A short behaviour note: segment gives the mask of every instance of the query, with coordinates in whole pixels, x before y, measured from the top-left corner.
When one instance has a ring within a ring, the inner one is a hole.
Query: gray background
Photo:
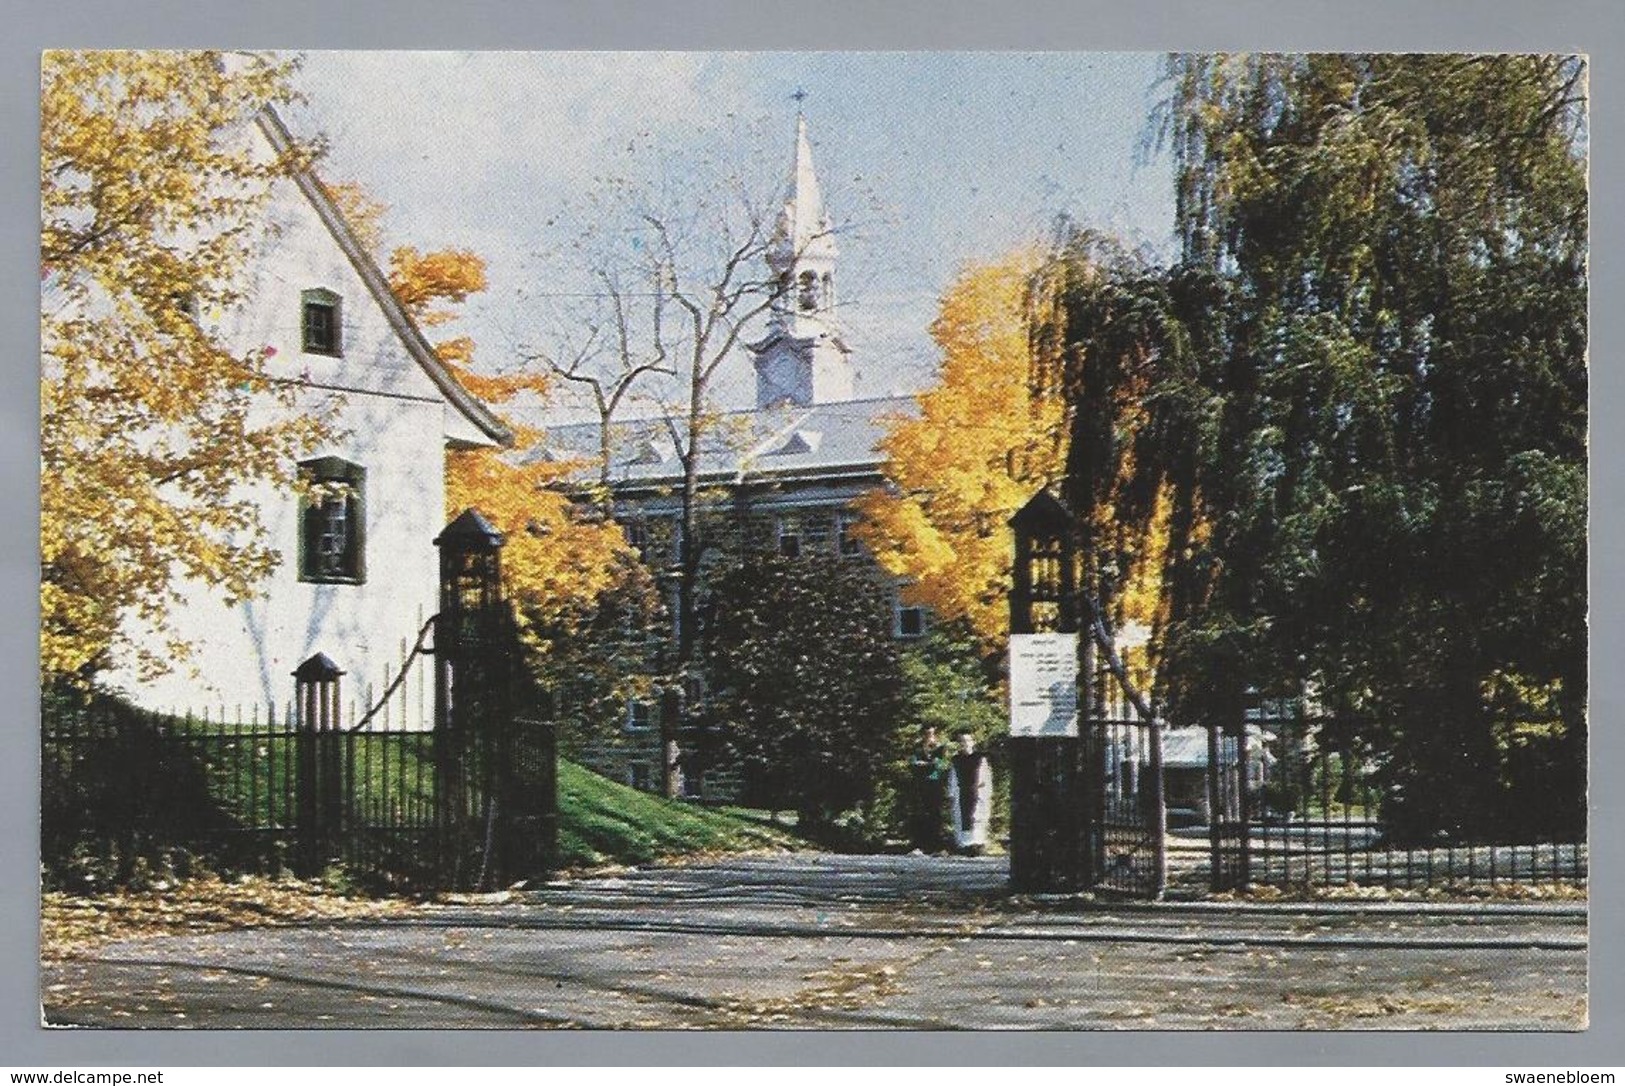
[[[0,643],[0,680],[11,704],[9,755],[0,766],[0,1066],[280,1064],[571,1064],[594,1063],[818,1064],[1280,1064],[1625,1065],[1625,971],[1621,957],[1619,792],[1614,779],[1625,763],[1616,724],[1625,695],[1625,669],[1621,669],[1621,442],[1608,423],[1624,405],[1614,354],[1622,343],[1620,65],[1625,56],[1620,6],[1604,2],[1433,2],[1409,0],[1202,3],[1197,0],[1005,0],[995,3],[858,0],[601,2],[592,7],[496,0],[285,0],[264,2],[2,2],[0,42],[0,315],[6,348],[0,358],[0,510]],[[37,1025],[37,515],[37,57],[42,48],[218,46],[297,48],[938,49],[1370,49],[1416,51],[1582,51],[1592,55],[1592,483],[1592,878],[1593,924],[1591,1030],[1579,1035],[1259,1034],[1038,1034],[1030,1035],[602,1034],[383,1032],[274,1033],[154,1034],[43,1031]]]

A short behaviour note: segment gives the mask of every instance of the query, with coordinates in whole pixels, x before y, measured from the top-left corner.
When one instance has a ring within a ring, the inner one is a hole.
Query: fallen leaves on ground
[[[1241,891],[1228,891],[1207,896],[1209,901],[1289,902],[1322,901],[1465,902],[1522,901],[1588,901],[1587,885],[1568,882],[1552,883],[1521,883],[1503,882],[1493,884],[1453,884],[1422,889],[1350,883],[1309,889],[1295,888],[1285,890],[1271,885],[1252,885]]]
[[[1313,996],[1288,993],[1281,998],[1283,1003],[1333,1017],[1334,1021],[1340,1019],[1378,1019],[1401,1015],[1428,1014],[1448,1014],[1461,1009],[1457,1000],[1446,997],[1419,997],[1388,993],[1373,995],[1342,993]]]
[[[367,899],[345,896],[317,883],[260,877],[247,877],[230,881],[213,878],[199,878],[139,891],[132,890],[85,896],[50,891],[42,895],[41,954],[43,960],[69,959],[105,943],[124,939],[197,933],[302,922],[399,915],[414,909],[414,903],[403,899]]]
[[[809,1011],[858,1011],[905,990],[897,980],[897,969],[894,965],[852,966],[843,964],[836,968],[806,973],[802,979],[811,983],[790,996],[764,999],[723,998],[718,1004],[727,1026],[773,1026],[791,1023],[806,1024],[801,1015]]]

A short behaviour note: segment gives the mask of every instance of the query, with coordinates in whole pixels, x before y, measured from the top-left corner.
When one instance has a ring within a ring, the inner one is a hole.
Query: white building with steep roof
[[[146,707],[226,715],[284,714],[293,694],[292,670],[314,653],[323,652],[343,670],[347,717],[385,689],[438,604],[438,555],[432,542],[445,523],[445,450],[508,444],[512,435],[443,365],[315,175],[307,171],[274,184],[264,240],[241,291],[245,301],[231,312],[203,315],[220,341],[237,354],[265,350],[271,374],[297,386],[298,410],[328,415],[332,438],[299,462],[298,471],[312,486],[306,495],[261,484],[252,490],[266,532],[283,559],[253,600],[231,607],[203,584],[178,585],[181,603],[171,616],[176,631],[194,646],[193,657],[157,679],[116,671],[107,680]],[[427,726],[433,717],[431,677],[410,679],[391,707],[391,726]],[[292,138],[275,111],[260,114],[253,135],[268,153],[286,149]]]

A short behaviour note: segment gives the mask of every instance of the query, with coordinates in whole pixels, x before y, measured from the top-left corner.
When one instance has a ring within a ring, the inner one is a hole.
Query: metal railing
[[[42,863],[47,885],[123,883],[140,871],[200,868],[222,872],[290,873],[313,877],[335,869],[352,881],[378,888],[417,891],[470,883],[474,877],[509,876],[523,864],[533,873],[550,863],[555,810],[553,725],[533,718],[495,722],[474,753],[459,743],[459,764],[476,758],[502,764],[501,773],[462,772],[457,790],[444,787],[447,735],[433,731],[387,727],[376,716],[365,730],[317,727],[318,720],[297,718],[292,708],[234,719],[149,711],[103,693],[49,693],[42,711]],[[492,866],[490,820],[500,814],[506,858],[500,873]]]

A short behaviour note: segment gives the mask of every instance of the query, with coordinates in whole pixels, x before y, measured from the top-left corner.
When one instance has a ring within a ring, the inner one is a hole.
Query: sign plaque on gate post
[[[1074,632],[1011,634],[1009,672],[1011,737],[1075,737],[1079,736],[1078,715],[1078,634]]]

